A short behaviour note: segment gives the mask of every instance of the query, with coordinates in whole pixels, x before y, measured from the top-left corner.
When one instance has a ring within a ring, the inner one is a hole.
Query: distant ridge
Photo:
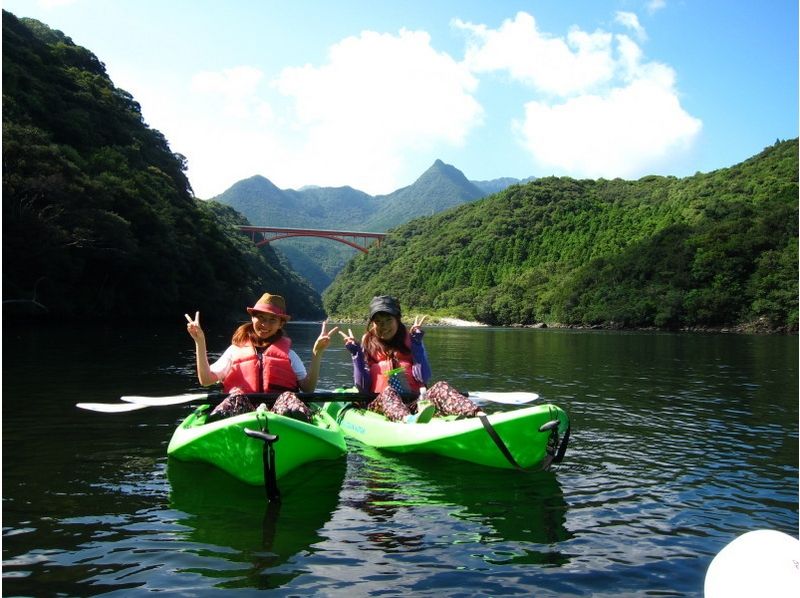
[[[507,177],[484,181],[471,181],[457,168],[438,159],[413,183],[388,194],[373,196],[349,186],[333,187],[307,185],[297,189],[280,189],[264,176],[256,175],[237,182],[224,192],[212,199],[236,209],[254,225],[299,226],[384,231],[417,217],[429,215],[503,190],[511,185],[532,181],[535,177],[519,179]]]
[[[453,207],[476,200],[520,182],[512,177],[473,183],[457,168],[438,159],[413,183],[386,195],[372,196],[349,186],[337,187],[304,186],[297,190],[280,189],[265,177],[258,175],[237,182],[213,200],[233,208],[247,218],[251,224],[260,225],[383,232],[418,217],[430,216]],[[317,291],[323,291],[354,253],[351,249],[331,242],[309,239],[290,239],[276,244],[275,248],[285,254],[293,268],[308,280]]]
[[[515,184],[524,184],[536,180],[536,177],[531,176],[524,179],[518,179],[509,177],[505,177],[482,181],[471,181],[473,185],[482,190],[484,194],[489,195],[500,192]]]

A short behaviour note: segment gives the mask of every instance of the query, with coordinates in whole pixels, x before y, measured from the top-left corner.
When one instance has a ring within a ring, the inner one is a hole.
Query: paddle
[[[512,405],[520,405],[532,402],[539,398],[538,393],[518,391],[514,392],[476,391],[471,391],[466,394],[476,404],[494,403]],[[120,400],[151,406],[173,405],[190,402],[194,400],[206,400],[215,397],[223,397],[224,393],[207,393],[205,394],[188,394],[163,397],[122,396]],[[374,395],[362,393],[337,393],[329,391],[318,391],[310,393],[297,393],[298,398],[305,402],[336,401],[340,402],[373,400]],[[275,399],[279,393],[262,393],[260,394],[247,394],[251,399]],[[418,398],[411,395],[404,395],[405,400]]]
[[[133,403],[120,403],[116,404],[106,403],[77,403],[76,407],[87,410],[105,413],[116,413],[132,411],[148,407],[150,405]]]
[[[115,413],[137,410],[146,407],[176,405],[225,397],[224,393],[214,392],[212,393],[187,393],[178,395],[158,397],[136,396],[121,396],[122,403],[115,404],[107,403],[79,403],[75,405],[79,408],[98,412]],[[539,398],[538,394],[530,392],[502,392],[478,391],[468,393],[469,398],[478,404],[494,403],[512,405],[520,405],[532,402]],[[319,391],[310,393],[297,393],[298,398],[305,402],[322,402],[333,401],[337,402],[370,401],[375,397],[371,394],[353,393],[337,393],[329,391]],[[246,396],[257,401],[262,400],[275,400],[281,393],[253,393]],[[404,398],[417,398],[409,396]]]
[[[479,405],[487,403],[494,403],[512,405],[522,405],[536,401],[539,397],[538,393],[518,391],[511,392],[476,391],[467,393],[468,398]]]

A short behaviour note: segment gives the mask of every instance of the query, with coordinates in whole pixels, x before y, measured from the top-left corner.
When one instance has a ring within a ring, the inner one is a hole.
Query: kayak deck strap
[[[570,431],[569,426],[559,446],[558,437],[558,419],[552,420],[541,426],[539,430],[541,432],[549,431],[551,435],[552,440],[548,442],[548,453],[540,467],[527,469],[519,465],[502,439],[492,425],[485,413],[479,412],[477,416],[480,420],[485,430],[498,448],[510,464],[516,469],[523,472],[530,473],[536,471],[547,471],[552,463],[560,463],[563,459],[568,443]]]
[[[261,431],[244,428],[243,431],[246,435],[252,438],[263,441],[263,453],[262,457],[263,461],[264,481],[267,502],[272,503],[281,503],[281,495],[277,483],[275,456],[274,444],[279,440],[279,436],[274,434],[269,433],[266,418]]]
[[[519,465],[505,444],[489,421],[487,415],[480,411],[477,416],[481,422],[484,428],[490,437],[494,442],[498,448],[513,467],[519,470],[527,471]]]

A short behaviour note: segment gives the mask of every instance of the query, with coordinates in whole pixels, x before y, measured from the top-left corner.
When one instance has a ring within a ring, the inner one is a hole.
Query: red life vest
[[[406,383],[410,391],[418,394],[423,384],[414,378],[412,371],[413,362],[410,350],[410,335],[407,334],[404,345],[409,349],[404,352],[396,352],[393,360],[393,358],[381,352],[373,356],[368,354],[367,359],[371,380],[372,392],[379,393],[389,385],[389,378],[385,373],[393,369],[401,367],[405,370],[406,378]]]
[[[234,387],[238,387],[247,393],[294,391],[299,390],[299,382],[295,373],[292,368],[289,353],[291,346],[291,340],[285,336],[270,345],[260,356],[252,345],[236,346],[232,358],[232,369],[223,382],[224,392],[229,392]]]

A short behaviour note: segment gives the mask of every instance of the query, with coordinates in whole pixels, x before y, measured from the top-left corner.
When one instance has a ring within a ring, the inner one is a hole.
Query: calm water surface
[[[208,467],[169,461],[164,453],[172,431],[190,406],[153,408],[125,414],[100,414],[75,409],[77,401],[113,402],[122,394],[166,395],[197,390],[192,342],[179,318],[173,327],[157,326],[30,329],[6,324],[3,330],[3,596],[136,596],[155,591],[194,597],[224,590],[247,595],[268,588],[275,595],[365,596],[370,595],[701,596],[705,571],[713,556],[739,533],[764,527],[798,535],[798,337],[697,334],[582,332],[546,330],[428,328],[426,339],[435,377],[474,390],[531,390],[570,413],[574,433],[564,463],[553,472],[528,474],[490,469],[440,458],[391,455],[351,443],[347,457],[303,469],[283,481],[284,503],[280,508],[265,507],[262,489],[245,486]],[[326,354],[319,388],[330,389],[350,381],[350,355],[337,343]],[[288,328],[305,362],[319,326],[297,323]],[[210,349],[217,354],[227,346],[228,326],[207,327]]]

